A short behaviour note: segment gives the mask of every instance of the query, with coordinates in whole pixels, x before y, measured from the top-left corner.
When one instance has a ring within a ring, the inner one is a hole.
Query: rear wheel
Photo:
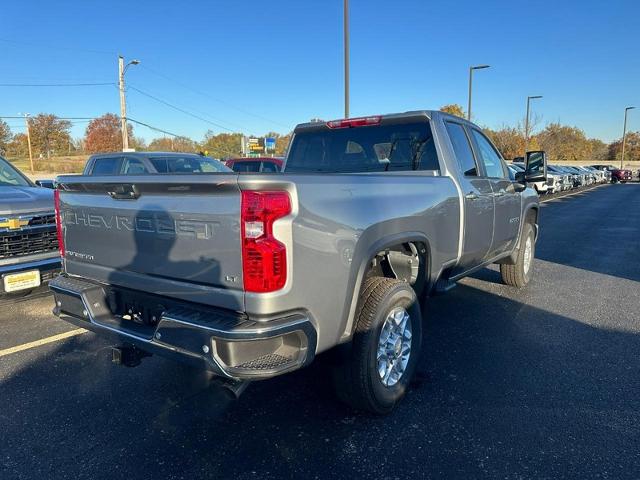
[[[377,414],[385,414],[390,412],[405,393],[415,372],[421,348],[422,330],[422,321],[419,303],[414,291],[408,283],[399,280],[379,277],[375,277],[365,281],[356,316],[356,328],[350,350],[335,368],[334,375],[338,397],[356,409],[364,410]]]
[[[526,223],[523,227],[522,234],[515,264],[500,264],[500,271],[502,279],[505,284],[521,288],[528,284],[532,276],[533,264],[535,253],[535,237],[533,227],[530,223]]]

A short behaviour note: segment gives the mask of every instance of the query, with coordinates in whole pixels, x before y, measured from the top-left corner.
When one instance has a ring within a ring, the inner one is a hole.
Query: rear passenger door
[[[493,242],[488,257],[493,257],[510,250],[514,245],[519,232],[519,225],[521,213],[521,195],[515,191],[514,184],[509,177],[506,165],[497,150],[486,136],[479,129],[469,128],[477,158],[482,164],[486,176],[491,185],[495,211]]]
[[[464,204],[464,214],[463,249],[461,257],[453,272],[453,276],[462,273],[482,263],[487,255],[492,243],[494,215],[494,205],[493,192],[489,180],[482,176],[483,172],[481,166],[476,162],[468,133],[462,124],[454,121],[446,120],[445,124],[461,174],[459,178]]]

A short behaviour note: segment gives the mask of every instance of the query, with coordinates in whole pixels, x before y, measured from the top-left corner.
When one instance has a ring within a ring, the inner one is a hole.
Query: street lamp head
[[[537,96],[528,96],[529,99],[536,99],[543,98],[543,96],[539,95],[535,95]]]
[[[141,62],[139,60],[135,59],[129,62],[129,63],[133,65],[137,65]]]
[[[471,69],[474,70],[489,68],[490,68],[490,65],[483,64],[483,65],[472,66]]]
[[[630,107],[626,107],[625,110],[626,111],[637,108],[634,106],[628,106]]]

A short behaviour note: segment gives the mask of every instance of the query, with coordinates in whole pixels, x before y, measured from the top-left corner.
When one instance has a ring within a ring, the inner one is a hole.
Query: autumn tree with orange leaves
[[[94,119],[88,124],[85,134],[85,150],[89,153],[97,153],[119,151],[122,149],[122,142],[121,123],[120,119],[116,114],[108,113],[100,117]],[[133,129],[130,124],[127,127],[129,133],[129,137],[133,139]]]

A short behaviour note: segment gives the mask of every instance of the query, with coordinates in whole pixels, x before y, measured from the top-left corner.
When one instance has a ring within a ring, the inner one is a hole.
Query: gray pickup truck
[[[527,169],[513,181],[499,152],[477,126],[459,118],[431,110],[297,125],[282,173],[269,174],[231,173],[59,176],[57,193],[65,273],[51,284],[56,300],[55,313],[67,321],[110,337],[128,348],[116,350],[115,360],[136,365],[142,356],[155,353],[203,367],[236,386],[286,373],[309,364],[317,354],[333,349],[331,361],[339,397],[357,408],[379,413],[388,413],[402,396],[416,368],[421,347],[422,325],[420,301],[435,291],[446,291],[456,280],[483,266],[498,262],[504,282],[521,288],[531,278],[538,219],[538,198],[534,190],[525,186],[547,174],[544,152],[527,153]]]
[[[61,262],[58,250],[58,242],[54,212],[54,191],[50,188],[44,188],[33,183],[8,161],[0,156],[0,296],[23,295],[41,286],[56,276],[60,271]]]

